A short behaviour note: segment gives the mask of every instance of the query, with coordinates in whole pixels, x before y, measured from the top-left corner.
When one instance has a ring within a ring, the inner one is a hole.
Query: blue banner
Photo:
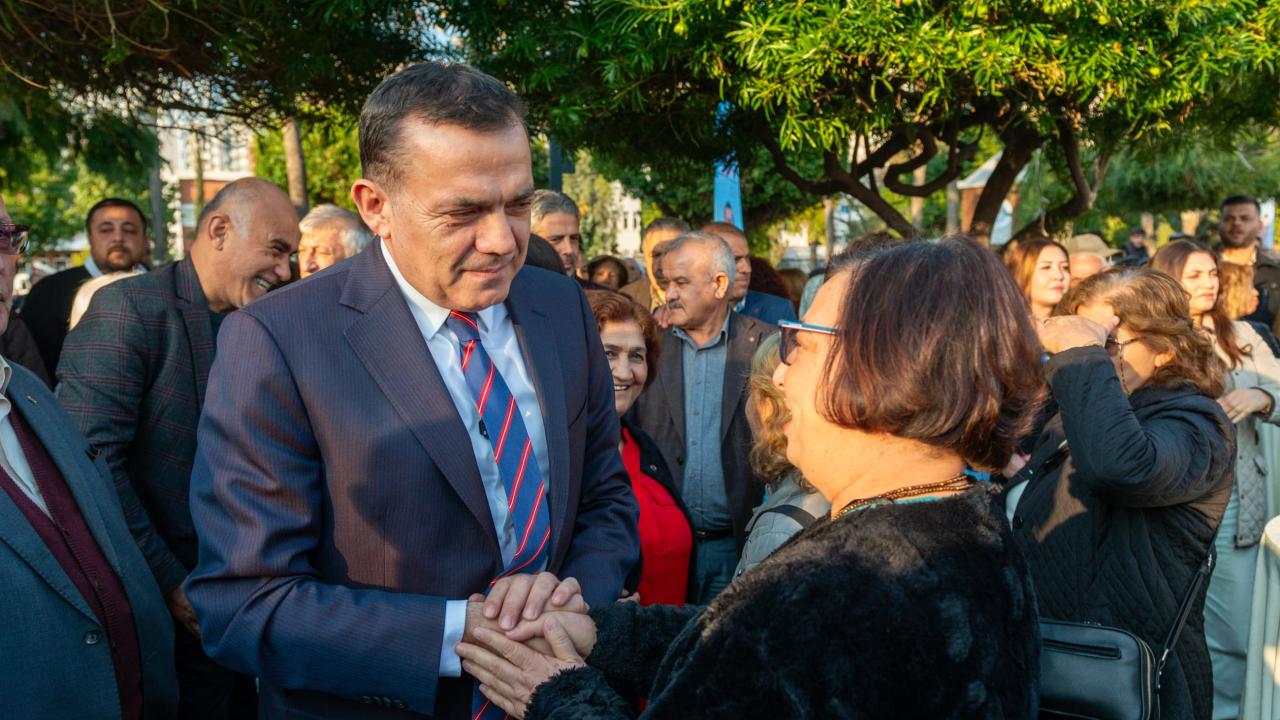
[[[729,223],[745,231],[742,212],[738,166],[735,159],[731,157],[716,163],[715,168],[712,221]],[[722,120],[729,112],[731,108],[730,103],[722,102],[717,110],[717,119]]]

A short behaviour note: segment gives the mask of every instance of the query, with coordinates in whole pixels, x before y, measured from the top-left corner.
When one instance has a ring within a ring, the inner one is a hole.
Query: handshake
[[[480,691],[494,704],[513,717],[522,718],[537,687],[561,671],[582,667],[595,645],[596,630],[577,580],[572,578],[560,580],[550,573],[544,572],[536,575],[519,574],[502,578],[495,583],[488,596],[476,594],[469,597],[462,642],[454,647],[462,662],[462,669],[478,681]]]

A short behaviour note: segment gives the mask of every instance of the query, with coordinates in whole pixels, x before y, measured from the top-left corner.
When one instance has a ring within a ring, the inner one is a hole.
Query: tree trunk
[[[946,234],[950,235],[955,234],[960,232],[960,194],[957,182],[953,181],[947,185],[946,192]]]
[[[979,197],[969,231],[970,237],[988,244],[991,232],[1002,205],[1009,192],[1013,187],[1020,172],[1031,160],[1035,151],[1043,142],[1043,138],[1032,128],[1019,124],[1009,128],[1000,135],[1004,145],[1001,156]]]
[[[308,193],[305,160],[300,134],[300,128],[298,120],[293,117],[285,118],[283,129],[283,139],[289,197],[299,217],[304,216],[308,211]]]
[[[834,245],[835,237],[835,219],[836,199],[828,197],[823,199],[824,219],[824,238],[827,250],[827,258],[828,264],[835,251]],[[810,243],[810,270],[818,268],[817,251],[817,238],[811,238]]]
[[[149,186],[151,221],[151,232],[153,244],[150,266],[154,267],[168,262],[167,219],[166,205],[163,195],[160,161],[151,169],[149,180]]]
[[[203,148],[202,136],[198,130],[192,129],[194,159],[193,157],[194,178],[193,196],[194,202],[196,219],[202,212],[205,205]]]
[[[924,197],[911,197],[910,204],[911,222],[918,229],[922,228],[924,223]],[[922,165],[913,171],[913,183],[918,186],[924,185],[927,180],[927,165]]]

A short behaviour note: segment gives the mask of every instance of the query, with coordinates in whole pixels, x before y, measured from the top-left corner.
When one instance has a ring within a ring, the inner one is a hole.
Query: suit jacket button
[[[407,707],[406,703],[403,700],[397,699],[393,703],[393,707],[397,709],[406,709]]]
[[[1023,518],[1019,515],[1015,515],[1012,522],[1012,527],[1015,529],[1019,529],[1023,528],[1024,524]]]
[[[84,636],[84,642],[88,645],[94,645],[98,644],[101,638],[101,633],[97,630],[88,630]]]

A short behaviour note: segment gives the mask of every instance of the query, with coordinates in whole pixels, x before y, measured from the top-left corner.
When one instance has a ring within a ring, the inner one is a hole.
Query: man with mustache
[[[481,627],[508,630],[551,609],[580,611],[616,600],[639,555],[636,500],[617,448],[620,435],[609,366],[585,295],[571,278],[525,265],[534,190],[529,143],[521,100],[502,82],[465,65],[421,63],[388,76],[369,96],[358,123],[362,174],[351,189],[354,203],[378,241],[350,260],[274,294],[228,318],[210,380],[191,485],[191,508],[200,542],[200,560],[187,586],[210,656],[226,666],[260,679],[262,716],[322,718],[502,718],[464,668],[454,648]]]
[[[77,291],[89,279],[110,273],[135,269],[145,269],[149,250],[145,217],[139,207],[128,199],[106,198],[96,203],[88,212],[85,223],[90,255],[82,266],[67,269],[41,279],[30,290],[20,315],[34,339],[48,377],[53,377],[68,330],[68,320]]]
[[[199,631],[182,585],[197,559],[197,543],[188,502],[188,489],[196,453],[196,431],[220,327],[227,314],[263,296],[270,289],[291,279],[290,257],[299,243],[298,217],[287,195],[274,184],[255,178],[242,178],[223,187],[202,211],[188,256],[146,274],[126,278],[98,290],[84,316],[68,336],[58,369],[60,401],[87,438],[101,453],[111,471],[128,525],[167,601],[176,625],[175,649],[180,687],[179,718],[229,718],[243,715],[229,705],[235,676],[206,658],[199,644]]]
[[[1236,195],[1224,199],[1221,209],[1218,232],[1221,243],[1222,260],[1239,265],[1253,265],[1255,286],[1259,292],[1259,305],[1257,310],[1245,319],[1264,323],[1272,328],[1273,332],[1280,333],[1280,258],[1271,250],[1262,246],[1260,240],[1264,227],[1261,217],[1259,200],[1250,196]]]
[[[745,416],[746,388],[754,349],[774,328],[767,323],[733,311],[732,290],[736,276],[735,259],[729,246],[720,236],[707,232],[687,232],[666,244],[661,266],[666,280],[666,332],[655,380],[634,406],[641,428],[654,439],[672,473],[681,479],[679,486],[694,529],[694,576],[689,601],[705,605],[732,580],[753,508],[760,502],[763,487],[746,460],[753,438]]]

